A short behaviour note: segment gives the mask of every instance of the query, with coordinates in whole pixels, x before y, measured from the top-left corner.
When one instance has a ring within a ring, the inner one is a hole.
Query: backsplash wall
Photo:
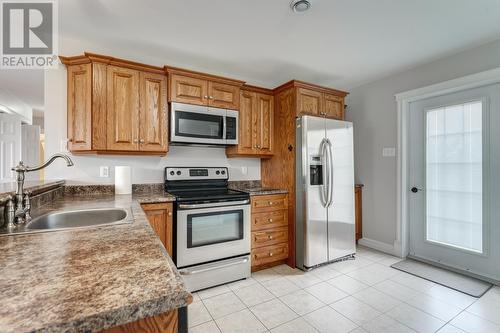
[[[163,169],[167,166],[193,166],[198,167],[215,166],[220,167],[225,166],[229,168],[230,180],[260,180],[260,159],[254,158],[235,158],[227,159],[224,148],[171,146],[168,153],[165,157],[144,156],[95,156],[91,155],[83,156],[70,155],[76,165],[69,168],[61,161],[57,161],[45,170],[45,179],[64,179],[70,183],[86,183],[109,184],[114,183],[114,166],[127,165],[132,168],[132,183],[159,183],[163,181]],[[66,121],[67,117],[66,94],[66,67],[60,64],[59,69],[45,71],[45,157],[61,151],[61,141],[67,138],[66,132],[67,128]],[[110,177],[104,178],[99,177],[99,166],[108,166],[110,170]]]

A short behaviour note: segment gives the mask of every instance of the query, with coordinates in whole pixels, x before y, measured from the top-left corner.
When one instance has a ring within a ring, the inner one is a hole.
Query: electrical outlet
[[[70,141],[66,138],[67,139],[61,139],[60,144],[60,152],[62,153],[66,153],[70,152],[68,150],[68,141]]]
[[[107,166],[101,166],[99,170],[100,177],[104,178],[108,178],[109,176],[109,167]]]
[[[382,151],[382,156],[385,157],[395,157],[396,155],[396,148],[392,147],[384,147]]]
[[[241,172],[243,175],[247,175],[248,173],[248,167],[244,166],[241,167]]]

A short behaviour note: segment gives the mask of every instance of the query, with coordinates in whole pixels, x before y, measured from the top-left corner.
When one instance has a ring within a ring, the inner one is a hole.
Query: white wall
[[[226,158],[224,148],[210,148],[171,146],[166,157],[130,156],[71,156],[76,166],[68,168],[63,161],[57,161],[45,170],[45,179],[64,179],[78,183],[114,183],[114,173],[113,166],[120,165],[128,165],[132,167],[132,183],[154,183],[163,181],[163,169],[167,166],[225,166],[229,167],[230,180],[251,180],[260,179],[260,160],[253,158]],[[66,69],[62,64],[59,69],[46,71],[45,78],[45,116],[44,123],[45,127],[46,157],[61,151],[61,141],[67,137],[66,114],[67,110],[66,101]],[[110,178],[99,178],[99,166],[109,166],[111,173]],[[242,173],[242,167],[247,167],[247,174]]]
[[[5,89],[0,89],[0,112],[4,112],[18,115],[23,123],[32,124],[32,108],[17,96]]]
[[[389,77],[352,89],[347,100],[348,107],[347,119],[354,122],[355,167],[356,181],[365,185],[363,192],[363,238],[383,243],[381,247],[392,247],[396,238],[396,195],[397,178],[396,174],[397,166],[396,157],[382,157],[382,147],[396,147],[397,141],[397,109],[394,94],[494,68],[500,66],[500,40],[441,59]]]

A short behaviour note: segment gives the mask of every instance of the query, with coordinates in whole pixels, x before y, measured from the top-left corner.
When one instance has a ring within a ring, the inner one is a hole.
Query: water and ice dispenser
[[[322,159],[320,155],[312,155],[310,158],[310,185],[323,185],[323,168]]]

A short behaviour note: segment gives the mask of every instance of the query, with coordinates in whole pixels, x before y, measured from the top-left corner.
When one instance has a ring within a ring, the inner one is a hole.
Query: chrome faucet
[[[17,190],[14,198],[11,197],[7,202],[5,209],[5,228],[12,229],[18,225],[22,225],[31,220],[31,206],[29,194],[24,192],[24,187],[25,173],[41,170],[51,164],[56,158],[63,158],[66,162],[68,167],[73,166],[73,161],[66,155],[58,153],[52,156],[44,163],[35,167],[29,167],[24,165],[24,164],[21,160],[18,165],[12,168],[11,170],[16,172]]]

